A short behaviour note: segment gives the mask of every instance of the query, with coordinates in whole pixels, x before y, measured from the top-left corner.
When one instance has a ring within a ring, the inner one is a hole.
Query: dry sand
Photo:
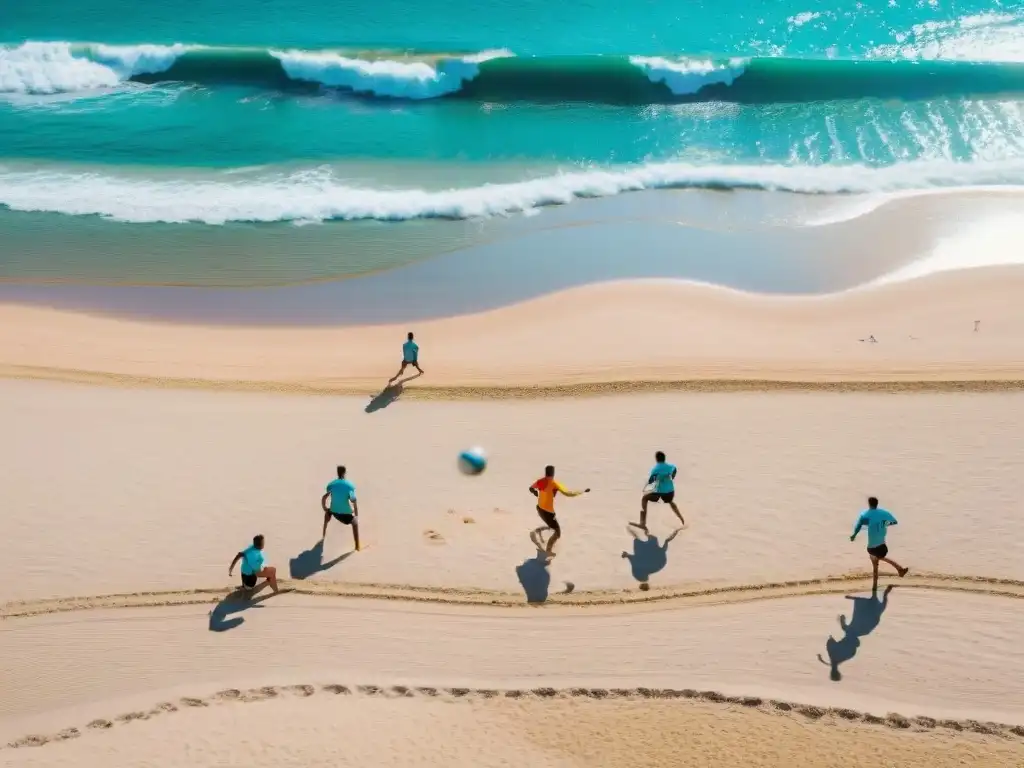
[[[826,383],[857,381],[915,386],[920,382],[1024,382],[1024,313],[1020,312],[1024,267],[1004,267],[939,274],[913,281],[819,298],[752,296],[722,289],[670,281],[631,281],[582,287],[481,314],[420,323],[415,327],[428,377],[406,385],[410,392],[501,394],[510,387],[565,387],[571,393],[594,388],[637,389],[645,383],[714,382],[734,387],[736,381]],[[145,385],[315,392],[376,392],[396,370],[407,326],[316,328],[208,327],[154,323],[0,304],[0,375]]]
[[[703,379],[708,388],[728,389],[737,379],[921,384],[1013,390],[1024,377],[1024,314],[1016,310],[1024,272],[1005,270],[938,278],[825,300],[760,299],[666,283],[591,287],[482,316],[433,322],[420,330],[433,401],[418,402],[412,385],[385,398],[94,387],[29,380],[0,382],[2,540],[8,578],[0,589],[0,740],[3,765],[386,765],[695,766],[1024,765],[1024,649],[1022,645],[1024,392],[680,392],[453,402],[436,399],[489,387],[546,385],[593,391],[610,382]],[[0,364],[14,377],[277,390],[364,390],[391,373],[391,359],[370,359],[405,329],[199,329],[0,307]],[[871,597],[862,542],[847,537],[867,493],[876,493],[901,521],[889,536],[893,555],[914,569],[881,602]],[[594,488],[589,496],[559,502],[566,538],[546,569],[527,535],[538,523],[526,487],[550,461],[568,486]],[[628,530],[655,448],[680,465],[680,501],[689,524],[676,535],[668,509],[652,508],[650,541]],[[250,603],[232,594],[226,564],[257,531],[268,535],[268,558],[287,578],[288,593]],[[319,548],[322,487],[342,461],[359,488],[366,550],[352,554],[348,530],[334,524]],[[453,467],[458,449],[483,443],[493,458],[483,477],[463,478]]]
[[[636,589],[637,584],[727,586],[812,578],[865,570],[864,542],[847,539],[867,494],[877,494],[902,522],[891,534],[893,553],[921,571],[1019,580],[1024,559],[1024,522],[1017,503],[1023,495],[1024,392],[890,395],[863,393],[686,393],[491,402],[405,402],[366,414],[367,398],[108,389],[37,382],[0,382],[0,416],[8,437],[0,472],[7,510],[0,523],[7,567],[20,576],[3,584],[2,595],[11,600],[227,586],[228,561],[258,532],[267,535],[267,558],[286,574],[342,559],[310,580],[497,590],[521,600],[568,590]],[[568,487],[593,487],[592,494],[559,502],[565,542],[549,570],[542,568],[528,534],[540,524],[527,488],[552,462]],[[652,506],[650,524],[657,541],[636,540],[626,525],[639,516],[639,497],[658,448],[681,467],[679,498],[690,527],[666,545],[676,520],[665,505]],[[338,463],[346,464],[360,496],[366,550],[352,556],[349,530],[333,523],[322,551],[315,549],[322,528],[320,498]],[[480,442],[493,457],[486,474],[465,478],[454,467],[459,450]]]

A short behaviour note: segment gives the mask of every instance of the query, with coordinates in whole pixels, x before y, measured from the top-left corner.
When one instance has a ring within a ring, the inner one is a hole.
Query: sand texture
[[[696,766],[869,765],[882,758],[900,766],[1024,764],[1024,647],[1020,643],[1024,526],[1019,515],[1024,393],[663,393],[501,401],[421,402],[400,396],[367,413],[370,398],[86,387],[50,382],[0,382],[0,416],[6,428],[0,479],[6,509],[0,524],[10,579],[0,591],[0,741],[4,765],[387,765]],[[873,597],[863,542],[850,543],[849,529],[871,491],[901,520],[890,536],[892,554],[913,569],[905,580],[887,574]],[[550,460],[568,486],[594,488],[589,496],[559,501],[566,537],[546,568],[528,534],[539,525],[526,487]],[[355,554],[348,530],[334,523],[320,546],[319,497],[337,462],[346,462],[360,493],[366,549]],[[680,465],[679,499],[688,524],[678,532],[667,507],[652,506],[650,538],[629,528],[656,447]],[[232,556],[256,532],[266,533],[268,558],[285,578],[283,595],[243,598],[225,572]],[[492,460],[485,475],[470,479],[455,472],[456,451],[474,443],[486,445]]]
[[[833,387],[855,383],[870,388],[950,388],[1021,387],[1024,380],[1024,314],[1020,310],[1024,268],[1004,267],[947,273],[828,297],[794,298],[755,295],[672,281],[638,280],[578,287],[483,313],[415,323],[426,377],[403,385],[411,396],[506,395],[544,388],[565,394],[672,387],[700,388]],[[377,393],[397,368],[407,325],[304,328],[224,327],[149,322],[8,304],[0,306],[0,375],[146,386],[304,392]]]
[[[819,299],[766,298],[662,281],[591,285],[480,314],[418,324],[427,375],[383,391],[406,327],[204,327],[0,304],[0,531],[7,577],[0,587],[0,762],[5,766],[523,766],[901,766],[1024,766],[1024,517],[1024,353],[1023,270],[1006,268],[949,274]],[[869,493],[900,519],[888,536],[891,555],[912,569],[904,579],[886,570],[874,592],[864,540],[848,538]],[[593,492],[557,502],[564,537],[548,565],[530,534],[540,525],[528,487],[551,462],[566,486]],[[320,497],[337,464],[346,464],[359,493],[364,549],[354,553],[349,529],[333,522],[322,542]],[[678,465],[682,528],[665,505],[651,506],[649,536],[630,526],[657,449]],[[282,594],[241,595],[227,564],[259,532],[282,579]],[[486,448],[491,464],[479,478],[457,473],[456,454],[475,444]]]

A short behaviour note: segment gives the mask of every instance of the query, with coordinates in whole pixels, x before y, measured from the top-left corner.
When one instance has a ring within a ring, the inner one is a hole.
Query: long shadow
[[[633,538],[633,554],[622,551],[622,558],[629,560],[633,577],[642,584],[648,583],[651,575],[660,571],[667,565],[667,554],[669,545],[683,528],[678,528],[665,539],[664,543],[660,543],[658,537],[650,534],[645,538],[640,538],[633,529],[628,529]]]
[[[222,599],[209,614],[209,630],[215,632],[224,632],[237,627],[244,623],[245,619],[239,615],[235,615],[251,608],[259,608],[261,603],[271,597],[273,593],[269,591],[259,595],[244,588],[239,588]],[[265,589],[269,590],[269,586],[263,584],[258,591]]]
[[[393,384],[386,385],[380,392],[372,398],[365,408],[365,413],[372,413],[386,408],[399,399],[404,390],[404,384],[417,378],[423,374],[417,373],[398,381]]]
[[[538,550],[535,556],[526,560],[520,565],[516,567],[517,578],[522,586],[528,603],[544,603],[548,598],[551,579],[549,571],[547,558],[544,552]]]
[[[837,640],[830,635],[826,643],[827,662],[819,653],[818,660],[830,667],[830,678],[834,681],[841,681],[840,665],[854,658],[860,647],[860,638],[869,634],[879,625],[882,615],[888,607],[889,594],[895,588],[892,584],[885,588],[881,600],[877,595],[877,591],[872,591],[871,597],[859,597],[849,595],[845,598],[853,601],[853,610],[849,623],[842,613],[838,618],[840,626],[844,632],[842,639]]]
[[[516,568],[517,577],[524,591],[528,603],[537,604],[546,602],[549,596],[551,579],[548,567],[550,563],[544,548],[543,540],[540,533],[542,529],[537,529],[530,533],[530,538],[537,550],[536,555],[526,560]],[[575,583],[568,581],[564,581],[564,589],[557,594],[571,594],[575,588]]]
[[[323,541],[321,540],[289,561],[289,571],[291,579],[304,580],[317,573],[328,570],[352,555],[354,551],[349,551],[327,562],[323,562]]]

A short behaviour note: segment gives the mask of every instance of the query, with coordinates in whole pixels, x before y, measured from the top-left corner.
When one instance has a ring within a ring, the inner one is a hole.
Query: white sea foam
[[[90,58],[110,68],[123,77],[128,77],[149,74],[157,74],[170,68],[180,56],[190,50],[188,46],[176,44],[170,46],[143,44],[144,45],[124,46],[97,45],[90,47]]]
[[[160,72],[170,67],[187,48],[181,45],[167,46],[148,45],[132,46],[109,46],[103,45],[75,47],[66,42],[27,42],[17,46],[0,46],[0,93],[38,95],[69,93],[114,88],[132,76]]]
[[[787,22],[794,27],[799,27],[821,17],[823,15],[819,12],[814,12],[806,11],[787,18]]]
[[[271,50],[271,55],[278,59],[286,73],[290,78],[382,97],[420,100],[434,98],[456,92],[479,74],[479,64],[490,59],[512,56],[510,52],[504,50],[488,51],[462,57],[442,59],[433,64],[423,61],[367,60],[347,57],[330,52],[284,51]]]
[[[927,22],[913,26],[909,32],[898,34],[895,43],[878,46],[868,54],[875,58],[901,58],[913,60],[951,59],[956,60],[1024,62],[1024,16],[990,12],[966,16],[953,20]]]
[[[695,94],[703,87],[714,84],[730,85],[743,74],[748,63],[746,59],[735,58],[723,63],[706,60],[694,59],[672,60],[659,57],[649,57],[635,56],[630,58],[630,62],[641,69],[653,83],[665,83],[675,95],[684,95]]]
[[[526,181],[441,190],[407,189],[376,189],[346,181],[329,170],[309,170],[285,175],[239,176],[221,172],[205,177],[181,179],[118,175],[92,171],[0,169],[0,206],[19,211],[44,211],[75,215],[95,215],[126,222],[202,223],[349,220],[370,219],[392,221],[426,218],[464,219],[522,213],[545,206],[567,204],[579,198],[604,197],[627,192],[661,188],[761,189],[808,193],[865,193],[961,186],[1010,186],[1024,184],[1024,158],[994,162],[917,161],[878,169],[860,166],[706,165],[663,163],[613,169],[562,173]]]

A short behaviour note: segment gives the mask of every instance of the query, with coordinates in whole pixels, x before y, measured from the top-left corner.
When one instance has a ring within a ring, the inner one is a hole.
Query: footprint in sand
[[[444,537],[438,532],[432,529],[425,530],[423,535],[429,542],[434,543],[441,544],[445,543]]]
[[[475,524],[475,519],[469,516],[465,516],[467,517],[463,517],[462,522],[465,524]]]

